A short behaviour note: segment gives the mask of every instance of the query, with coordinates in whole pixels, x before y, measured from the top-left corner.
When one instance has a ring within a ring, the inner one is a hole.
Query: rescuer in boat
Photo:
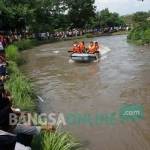
[[[97,50],[94,42],[92,41],[91,41],[88,48],[88,53],[90,54],[94,54]]]
[[[72,52],[75,53],[82,53],[81,49],[80,51],[80,46],[78,42],[75,42],[73,45]]]
[[[101,45],[100,47],[98,42],[95,42],[96,53],[96,57],[98,61],[100,57],[100,53]]]
[[[88,53],[91,54],[99,53],[100,46],[99,46],[98,42],[95,42],[91,41],[89,46],[88,49]]]
[[[99,46],[98,42],[95,42],[91,41],[89,46],[88,49],[88,53],[91,54],[95,54],[97,60],[99,60],[100,56],[100,54],[99,50],[100,46]]]
[[[83,53],[87,52],[86,51],[85,45],[84,41],[83,41],[79,43],[80,52]]]
[[[100,46],[99,46],[98,42],[95,42],[95,45],[96,51],[99,51]]]

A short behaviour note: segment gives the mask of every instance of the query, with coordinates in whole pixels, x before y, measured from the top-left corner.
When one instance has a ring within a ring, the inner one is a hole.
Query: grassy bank
[[[9,60],[9,64],[8,68],[10,79],[7,81],[6,86],[9,90],[11,93],[13,97],[13,105],[18,108],[20,108],[24,111],[32,112],[36,111],[36,98],[34,92],[34,90],[30,82],[22,73],[19,69],[19,65],[22,60],[19,52],[19,48],[21,50],[28,48],[34,47],[34,45],[31,41],[25,40],[27,41],[21,41],[18,43],[13,44],[15,45],[9,45],[6,49],[6,55]],[[40,136],[35,137],[33,141],[33,145],[32,149],[35,150],[78,150],[80,146],[76,141],[71,134],[64,132],[41,132]],[[22,43],[23,45],[20,44]],[[16,46],[19,45],[18,47]]]
[[[33,90],[32,86],[29,81],[21,72],[18,67],[18,65],[21,61],[21,57],[17,47],[13,45],[11,45],[6,48],[6,55],[9,60],[8,72],[10,73],[10,78],[7,82],[6,85],[9,90],[12,94],[14,101],[13,99],[13,104],[14,106],[22,109],[23,110],[27,111],[31,111],[35,110],[35,103],[34,99],[35,99]]]
[[[128,37],[128,41],[132,43],[134,43],[138,45],[150,44],[150,23],[148,22],[144,23],[139,24],[133,28],[133,30],[129,33]]]
[[[13,43],[13,45],[15,45],[18,49],[20,51],[33,48],[33,47],[43,44],[51,43],[56,41],[56,39],[52,38],[51,39],[45,40],[30,39],[24,39]]]

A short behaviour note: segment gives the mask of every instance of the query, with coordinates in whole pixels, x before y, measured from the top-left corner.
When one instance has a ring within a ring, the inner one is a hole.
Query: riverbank
[[[19,47],[16,46],[16,44],[14,45],[9,45],[6,49],[6,55],[9,60],[9,65],[8,69],[10,78],[7,82],[6,84],[6,88],[10,91],[13,97],[13,105],[15,108],[19,108],[23,111],[31,113],[33,112],[37,112],[37,101],[33,87],[29,79],[26,78],[20,70],[19,68],[21,63],[22,63],[22,59],[20,54],[18,50],[19,50]],[[35,150],[57,150],[61,149],[62,150],[72,150],[73,147],[75,150],[79,147],[79,143],[73,137],[70,133],[64,132],[59,132],[55,131],[57,132],[41,132],[41,134],[39,136],[35,137],[33,141],[33,145],[32,149]],[[22,40],[21,42],[25,45],[26,43],[24,44]],[[29,46],[34,46],[32,45],[26,45]]]
[[[147,21],[146,21],[142,23],[138,23],[131,31],[128,36],[128,41],[135,44],[140,45],[146,45],[150,44],[150,23]]]
[[[9,60],[8,72],[10,73],[10,79],[7,81],[6,86],[8,88],[12,95],[14,99],[13,104],[16,108],[19,108],[23,110],[24,111],[34,111],[36,108],[34,92],[32,86],[30,82],[22,73],[19,69],[18,65],[21,63],[22,59],[17,47],[13,45],[11,45],[6,48],[6,56]]]

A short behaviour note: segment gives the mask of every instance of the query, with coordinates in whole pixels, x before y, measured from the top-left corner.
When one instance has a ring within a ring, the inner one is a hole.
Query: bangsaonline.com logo
[[[9,124],[11,125],[15,125],[18,123],[23,123],[29,125],[34,124],[35,126],[44,125],[50,124],[58,126],[61,125],[65,126],[70,125],[86,125],[90,126],[97,125],[115,125],[118,121],[122,123],[124,123],[132,121],[138,121],[143,119],[144,117],[144,109],[143,105],[139,104],[123,104],[117,112],[113,112],[109,113],[98,112],[94,114],[85,113],[81,113],[77,112],[64,114],[65,113],[48,113],[50,114],[43,113],[39,114],[35,113],[22,113],[20,117],[19,118],[16,114],[12,113],[9,116]]]

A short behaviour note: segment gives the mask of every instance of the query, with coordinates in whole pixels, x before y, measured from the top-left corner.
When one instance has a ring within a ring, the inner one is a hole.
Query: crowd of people
[[[87,31],[83,30],[76,29],[72,29],[72,30],[63,31],[57,32],[55,32],[53,36],[56,38],[63,39],[69,37],[75,37],[84,35]]]
[[[100,47],[98,42],[95,42],[91,41],[88,47],[86,47],[84,41],[80,42],[76,42],[74,43],[70,52],[75,53],[87,53],[92,54],[99,53],[101,48],[101,45]]]
[[[1,30],[0,35],[0,41],[2,44],[4,48],[8,45],[13,43],[14,42],[19,41],[23,39],[34,38],[32,33],[25,33],[13,32],[9,31],[11,32],[3,32],[5,31],[2,32]]]
[[[50,33],[52,32],[40,32],[36,33],[28,32],[24,32],[24,33],[7,31],[7,33],[5,30],[5,32],[0,31],[0,42],[1,40],[4,46],[7,44],[10,44],[16,41],[18,41],[22,39],[34,39],[45,40],[53,38],[56,39],[63,39],[71,37],[81,36],[87,32],[85,30],[73,29],[71,30],[61,31],[57,31]]]
[[[9,73],[7,70],[7,66],[9,65],[7,61],[7,59],[5,55],[5,47],[7,44],[1,37],[0,42],[0,150],[31,150],[31,144],[33,136],[39,134],[41,130],[51,131],[55,129],[54,128],[53,126],[48,124],[43,126],[38,127],[31,124],[30,125],[20,124],[18,121],[15,125],[10,123],[10,117],[12,114],[16,115],[18,119],[24,112],[20,112],[22,111],[18,108],[14,108],[13,105],[12,100],[13,102],[13,97],[9,91],[5,89],[5,83],[8,79],[9,81]]]
[[[18,41],[22,39],[29,39],[27,38],[33,39],[46,40],[51,38],[58,39],[64,39],[72,37],[82,36],[89,33],[92,34],[108,33],[120,31],[128,31],[129,27],[109,27],[111,28],[107,28],[91,29],[79,29],[75,28],[73,29],[69,29],[64,31],[44,32],[39,32],[35,33],[27,31],[21,32],[4,31],[0,31],[0,40],[4,42],[2,43],[5,45],[9,43],[9,44],[15,41]]]

